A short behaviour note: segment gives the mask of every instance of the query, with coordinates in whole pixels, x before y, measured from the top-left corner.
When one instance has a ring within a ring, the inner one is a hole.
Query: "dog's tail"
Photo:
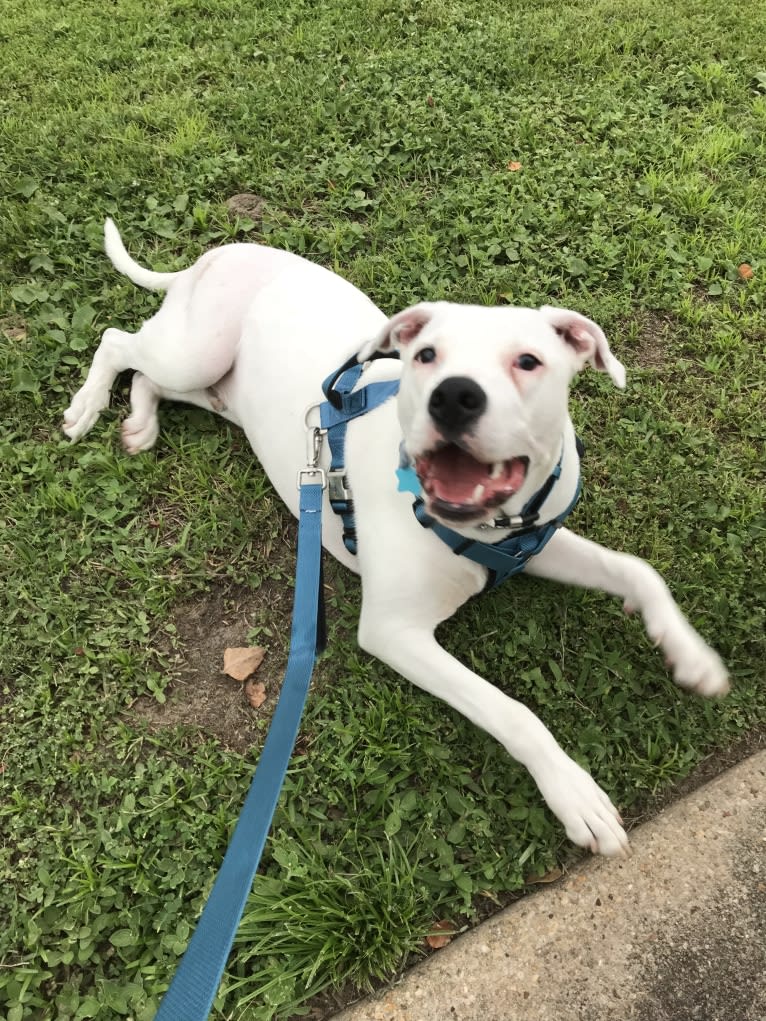
[[[125,248],[118,230],[112,219],[107,218],[104,225],[105,247],[106,253],[117,270],[126,276],[138,286],[152,290],[166,290],[174,279],[178,276],[180,272],[169,272],[165,273],[155,272],[141,266],[131,257]]]

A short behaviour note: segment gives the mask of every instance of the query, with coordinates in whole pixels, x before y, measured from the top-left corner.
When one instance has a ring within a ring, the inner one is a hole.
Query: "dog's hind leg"
[[[225,414],[225,400],[221,395],[235,356],[238,321],[229,322],[225,331],[217,333],[207,322],[200,323],[188,314],[186,307],[189,301],[190,277],[182,276],[169,293],[159,311],[134,334],[112,328],[105,330],[85,381],[64,414],[63,432],[73,440],[78,440],[91,429],[103,409],[108,406],[110,390],[117,375],[127,369],[135,369],[140,375],[135,378],[131,399],[133,410],[123,434],[126,448],[133,453],[150,448],[157,437],[156,411],[158,399],[179,400]]]
[[[132,356],[134,341],[134,335],[115,328],[109,328],[104,331],[100,345],[95,354],[84,384],[75,394],[69,407],[64,413],[63,431],[71,440],[78,440],[88,432],[96,421],[101,411],[108,406],[111,388],[117,375],[132,366]]]
[[[162,390],[141,372],[134,372],[130,394],[131,414],[123,422],[121,427],[122,443],[128,453],[135,454],[151,448],[156,441],[159,432],[158,405],[162,395]]]
[[[239,424],[237,419],[227,406],[226,401],[225,378],[215,386],[191,391],[175,391],[159,386],[141,372],[136,372],[133,377],[130,396],[131,414],[124,421],[121,428],[123,446],[128,453],[135,454],[150,449],[156,441],[159,431],[158,407],[160,400],[170,400],[191,404],[220,414],[229,420]]]

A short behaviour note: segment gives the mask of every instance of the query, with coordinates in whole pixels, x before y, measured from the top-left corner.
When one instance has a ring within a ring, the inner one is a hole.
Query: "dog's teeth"
[[[472,496],[473,502],[478,503],[483,497],[485,492],[485,488],[483,484],[477,484],[473,492]]]
[[[498,479],[504,470],[504,466],[503,462],[499,461],[493,464],[491,469],[490,476],[491,479],[494,480]]]

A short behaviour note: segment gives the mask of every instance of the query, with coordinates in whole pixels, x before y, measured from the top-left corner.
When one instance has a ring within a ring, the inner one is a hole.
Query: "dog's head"
[[[539,487],[555,462],[566,422],[569,385],[575,374],[588,363],[610,375],[616,386],[625,387],[625,368],[612,354],[600,326],[574,311],[547,306],[537,309],[507,307],[487,308],[438,302],[418,304],[394,316],[360,354],[360,361],[377,350],[399,349],[403,367],[398,406],[405,447],[420,479],[428,512],[451,523],[477,524],[492,517],[500,506],[512,513]]]

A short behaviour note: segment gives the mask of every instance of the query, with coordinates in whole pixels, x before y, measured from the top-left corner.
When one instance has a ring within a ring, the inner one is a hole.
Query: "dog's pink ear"
[[[375,351],[387,352],[405,346],[417,337],[423,328],[432,319],[437,307],[436,303],[423,302],[402,311],[393,316],[382,328],[377,335],[364,344],[358,355],[358,360],[362,362],[369,358]]]
[[[579,357],[581,363],[590,362],[597,370],[608,373],[616,386],[622,389],[626,383],[626,372],[624,366],[612,353],[604,333],[596,323],[574,311],[551,306],[542,306],[539,311],[548,322]]]

